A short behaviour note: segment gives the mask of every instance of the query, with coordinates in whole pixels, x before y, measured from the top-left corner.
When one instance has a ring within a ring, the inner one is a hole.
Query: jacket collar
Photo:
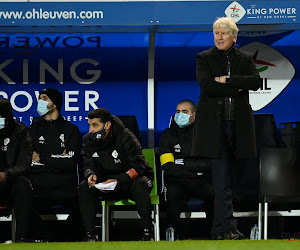
[[[232,47],[228,50],[227,51],[232,58],[234,58],[231,62],[231,74],[234,73],[236,68],[239,63],[240,59],[240,51],[236,48],[235,43],[234,43]],[[220,58],[219,60],[224,60],[225,52],[226,51],[218,50],[216,46],[214,46],[213,49],[213,55],[215,56],[222,57],[222,59]]]

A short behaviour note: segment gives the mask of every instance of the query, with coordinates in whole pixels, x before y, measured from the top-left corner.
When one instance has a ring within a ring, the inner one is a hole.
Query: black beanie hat
[[[3,117],[9,120],[13,120],[13,115],[12,106],[9,100],[5,98],[1,98],[3,99],[0,99],[0,113],[1,117]]]
[[[52,88],[46,88],[40,92],[40,96],[42,94],[46,94],[56,106],[57,109],[60,113],[62,105],[63,101],[63,97],[60,91],[57,90]]]

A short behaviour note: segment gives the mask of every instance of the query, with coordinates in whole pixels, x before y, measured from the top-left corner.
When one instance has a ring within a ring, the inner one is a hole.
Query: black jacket
[[[33,162],[30,176],[33,186],[35,195],[40,198],[59,199],[71,198],[77,195],[78,178],[77,173],[77,166],[81,148],[81,139],[79,130],[77,126],[63,119],[61,115],[57,120],[47,121],[44,118],[38,121],[29,126],[29,130],[32,138],[33,146],[33,150],[39,154],[40,154],[40,163]],[[64,151],[66,149],[66,155],[61,155]]]
[[[142,153],[142,148],[139,142],[132,132],[124,126],[120,119],[114,116],[108,137],[103,141],[95,142],[91,140],[89,133],[84,136],[83,143],[83,156],[84,174],[86,179],[92,174],[97,175],[97,182],[102,182],[107,180],[116,178],[121,185],[129,183],[132,180],[126,172],[131,169],[134,169],[137,173],[139,177],[146,176],[153,181],[154,174],[152,169],[145,160],[144,156]]]
[[[23,124],[13,119],[6,127],[0,130],[0,144],[1,148],[0,155],[0,171],[4,171],[6,173],[8,180],[10,177],[21,176],[27,176],[30,168],[32,156],[32,144],[30,136],[26,126]]]
[[[224,106],[224,97],[234,98],[235,108],[236,134],[237,145],[236,158],[251,158],[256,157],[256,149],[254,120],[251,106],[249,103],[249,94],[248,90],[256,90],[260,88],[261,80],[251,55],[234,47],[231,52],[232,53],[230,74],[230,82],[223,84],[215,81],[213,78],[229,74],[225,62],[224,55],[215,46],[210,49],[202,52],[197,55],[197,79],[201,89],[201,93],[197,105],[196,118],[194,127],[192,155],[213,158],[219,158],[221,143],[221,132],[222,110]],[[244,91],[239,91],[240,88]]]
[[[179,128],[175,122],[172,122],[170,128],[165,129],[162,134],[160,141],[160,145],[159,149],[162,168],[168,180],[172,179],[177,180],[197,179],[202,178],[203,174],[205,175],[211,171],[210,165],[208,160],[203,158],[191,156],[192,137],[193,131],[193,124],[187,126],[183,128]],[[165,162],[164,156],[169,157],[171,156],[167,154],[171,154],[174,156],[174,160],[172,161]],[[179,164],[175,164],[175,159],[183,159],[183,165]]]

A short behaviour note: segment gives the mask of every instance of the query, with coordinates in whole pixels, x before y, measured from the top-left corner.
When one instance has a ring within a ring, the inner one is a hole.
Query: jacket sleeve
[[[245,75],[231,75],[229,84],[228,85],[239,89],[248,90],[253,90],[255,91],[259,89],[260,88],[262,79],[261,79],[257,70],[254,62],[251,56],[249,56],[248,59],[248,64],[247,71]]]
[[[73,126],[68,128],[68,129],[72,129],[71,133],[68,133],[68,138],[65,138],[66,154],[67,155],[63,155],[55,154],[47,155],[40,161],[51,168],[55,169],[61,172],[69,172],[74,171],[75,168],[77,168],[78,161],[80,154],[81,145],[80,138],[80,134],[79,130],[77,126]]]
[[[97,173],[95,163],[92,157],[93,152],[94,153],[87,137],[86,135],[83,140],[83,150],[82,148],[83,156],[83,163],[84,175],[85,179],[88,179],[89,176]]]
[[[186,169],[193,172],[202,173],[207,173],[211,172],[211,168],[210,161],[207,159],[193,158],[189,158],[191,159],[185,159],[184,161],[184,165]]]
[[[214,76],[212,70],[209,65],[207,58],[203,53],[199,53],[198,55],[197,53],[196,64],[196,74],[197,80],[200,86],[201,90],[204,90],[206,94],[210,97],[236,97],[239,93],[237,88],[228,84],[223,84],[218,82],[214,80]]]
[[[146,171],[146,165],[144,156],[142,152],[142,148],[139,142],[132,132],[125,128],[126,133],[122,132],[124,133],[123,144],[123,153],[126,158],[126,162],[128,166],[129,170],[128,171],[117,176],[117,180],[122,184],[128,183],[129,182],[135,178],[144,176]]]
[[[196,167],[196,162],[189,161],[189,165],[186,165],[186,160],[184,160],[184,165],[179,165],[175,164],[174,151],[174,150],[170,145],[168,140],[167,131],[166,129],[162,134],[160,142],[159,153],[160,151],[160,160],[163,171],[164,169],[164,174],[168,177],[179,178],[177,179],[186,178],[194,178],[196,177],[198,172],[199,172]]]
[[[10,176],[18,176],[27,175],[29,171],[29,169],[31,165],[32,155],[33,151],[31,138],[27,128],[26,127],[22,127],[20,131],[18,133],[16,137],[17,137],[16,146],[18,150],[17,158],[14,165],[4,171],[9,179]]]

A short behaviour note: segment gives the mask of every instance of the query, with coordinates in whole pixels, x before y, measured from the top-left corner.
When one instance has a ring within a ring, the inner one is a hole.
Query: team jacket
[[[0,171],[4,171],[6,173],[8,180],[10,177],[21,176],[27,176],[30,168],[32,156],[32,144],[30,136],[27,127],[23,124],[15,120],[13,120],[7,127],[0,130],[0,145],[1,149],[0,154]]]
[[[117,179],[121,185],[130,183],[132,179],[139,177],[146,176],[153,181],[154,174],[152,169],[145,160],[144,156],[142,153],[142,148],[139,142],[132,132],[124,126],[120,119],[113,115],[112,125],[108,137],[103,141],[95,142],[90,139],[90,135],[89,133],[84,136],[83,143],[83,156],[84,174],[86,179],[92,174],[97,175],[97,182],[102,182],[108,179]]]
[[[209,161],[203,158],[195,157],[191,157],[192,136],[193,132],[193,124],[187,126],[183,128],[179,128],[177,124],[173,121],[170,127],[164,130],[161,137],[159,150],[160,154],[160,160],[163,171],[168,180],[175,180],[198,179],[206,173],[210,172],[210,166]]]
[[[32,162],[31,174],[30,176],[33,186],[35,195],[40,198],[61,199],[69,198],[77,196],[77,189],[78,183],[77,168],[78,158],[81,150],[80,133],[77,126],[67,121],[60,115],[57,120],[47,121],[44,118],[38,121],[29,126],[29,130],[32,138],[33,146],[33,150],[39,154],[40,154],[40,162]],[[66,151],[65,155],[61,154]]]

